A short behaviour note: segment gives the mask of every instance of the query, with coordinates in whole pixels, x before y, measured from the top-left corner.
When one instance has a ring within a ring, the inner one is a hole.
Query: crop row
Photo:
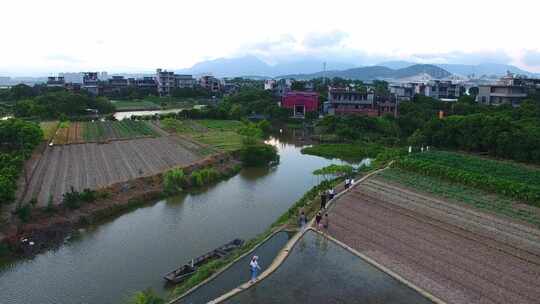
[[[55,203],[60,203],[63,194],[73,188],[77,191],[82,191],[87,188],[93,190],[119,182],[127,181],[145,175],[157,174],[175,166],[185,166],[201,158],[198,153],[186,148],[181,141],[171,137],[159,137],[120,141],[116,141],[102,144],[92,143],[68,145],[56,145],[47,147],[34,173],[31,177],[24,199],[25,203],[36,198],[38,206],[45,207],[51,197]]]
[[[402,169],[440,178],[497,193],[523,201],[534,206],[540,207],[540,187],[536,184],[532,184],[509,179],[493,175],[489,171],[482,173],[477,171],[462,169],[459,167],[446,166],[427,159],[416,159],[412,157],[409,157],[398,160],[393,164]]]
[[[138,121],[125,120],[123,121],[86,122],[84,128],[84,139],[88,142],[104,141],[120,139],[129,139],[141,137],[155,137],[160,136],[148,126],[146,122]]]
[[[412,158],[427,161],[441,165],[478,173],[483,174],[489,174],[494,176],[511,180],[523,183],[540,184],[540,170],[534,168],[519,164],[506,161],[498,161],[475,156],[443,151],[435,151],[435,152],[415,154]]]

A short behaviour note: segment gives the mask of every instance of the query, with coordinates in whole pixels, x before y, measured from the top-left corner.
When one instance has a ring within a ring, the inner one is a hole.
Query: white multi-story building
[[[202,76],[199,81],[199,85],[203,88],[210,92],[215,93],[219,92],[221,89],[221,84],[220,80],[212,76],[208,75],[204,76]]]
[[[155,79],[159,96],[170,96],[173,90],[177,88],[193,88],[196,82],[192,75],[178,75],[173,73],[175,72],[159,69],[157,69]]]
[[[81,87],[83,89],[87,91],[91,94],[96,96],[100,94],[99,89],[99,84],[98,73],[96,72],[85,72],[83,75],[83,83]]]
[[[478,88],[478,94],[476,97],[476,102],[487,105],[494,105],[509,104],[515,107],[520,105],[521,102],[526,99],[529,93],[532,93],[540,89],[540,79],[529,78],[522,76],[518,76],[508,72],[507,75],[494,84],[484,85],[480,85]]]

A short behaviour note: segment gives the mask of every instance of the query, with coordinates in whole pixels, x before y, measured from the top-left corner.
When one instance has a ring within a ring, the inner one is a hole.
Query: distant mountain
[[[246,57],[230,58],[222,58],[200,62],[187,69],[177,70],[176,73],[195,74],[193,75],[206,74],[211,74],[217,77],[234,77],[246,75],[271,76],[272,72],[271,67],[261,60],[254,56],[244,56]]]
[[[476,65],[452,64],[439,64],[439,66],[447,70],[452,73],[466,76],[473,74],[477,77],[484,75],[495,75],[500,76],[505,75],[509,71],[512,73],[525,75],[532,76],[539,76],[535,74],[521,69],[517,67],[512,65],[492,63],[483,63]]]
[[[426,74],[436,79],[440,79],[447,78],[453,74],[444,69],[440,67],[434,65],[426,64],[417,64],[411,66],[395,70],[395,73],[393,74],[393,78],[403,78],[410,77],[421,74]]]
[[[382,66],[387,67],[393,69],[400,69],[409,67],[413,65],[417,64],[417,63],[405,61],[387,61],[379,63],[378,62],[377,66]]]
[[[418,75],[427,75],[432,78],[437,79],[445,78],[451,76],[452,74],[442,68],[432,65],[416,64],[411,66],[399,69],[393,69],[382,66],[373,66],[356,68],[339,71],[327,71],[326,73],[320,72],[309,74],[291,74],[278,77],[281,78],[310,79],[321,77],[338,77],[357,80],[368,81],[378,79],[398,79],[417,76]]]
[[[447,77],[451,74],[466,76],[473,74],[478,77],[485,75],[494,76],[500,76],[505,75],[507,71],[518,74],[522,74],[538,78],[540,75],[523,70],[511,65],[491,63],[484,63],[476,65],[456,64],[421,64],[405,61],[390,61],[382,62],[374,66],[358,67],[351,63],[327,61],[327,67],[326,77],[344,77],[354,79],[368,80],[380,78],[407,78],[421,74],[438,79]],[[322,77],[323,60],[311,59],[292,60],[274,65],[270,65],[254,56],[244,56],[233,58],[222,58],[200,62],[187,69],[176,70],[176,72],[196,75],[211,74],[217,77],[237,77],[249,75],[263,77],[283,77],[306,78]]]
[[[236,77],[250,75],[264,77],[273,77],[279,75],[295,73],[314,73],[323,70],[323,60],[307,60],[291,61],[274,65],[270,65],[254,56],[244,56],[235,58],[222,58],[200,62],[190,68],[177,70],[174,72],[198,75],[203,74],[211,74],[217,77]],[[327,62],[327,69],[332,69],[339,70],[353,68],[353,64],[337,62]]]
[[[488,75],[503,76],[509,71],[516,74],[520,74],[538,78],[539,75],[531,72],[526,71],[512,65],[493,63],[483,63],[475,65],[459,64],[432,64],[444,69],[450,73],[465,76],[473,74],[477,77],[484,75]],[[377,65],[388,67],[394,69],[400,69],[415,65],[415,63],[404,61],[389,61],[380,63]]]

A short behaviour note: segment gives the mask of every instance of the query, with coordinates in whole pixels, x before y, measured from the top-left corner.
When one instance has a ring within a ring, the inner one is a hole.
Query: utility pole
[[[323,62],[323,84],[326,85],[326,62]]]

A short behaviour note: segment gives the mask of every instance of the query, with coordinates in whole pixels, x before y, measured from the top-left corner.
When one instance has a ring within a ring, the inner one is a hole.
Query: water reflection
[[[375,267],[318,234],[309,230],[295,247],[283,264],[272,274],[258,284],[230,299],[225,303],[349,303],[422,304],[433,303],[411,289]]]
[[[278,147],[281,162],[277,167],[268,169],[253,168],[244,170],[238,175],[205,188],[178,195],[135,210],[122,216],[91,227],[56,250],[48,251],[30,260],[20,261],[0,269],[0,291],[3,303],[118,303],[135,291],[150,287],[164,295],[169,291],[164,288],[162,275],[191,259],[235,238],[249,239],[262,232],[309,189],[317,183],[317,178],[312,175],[313,170],[338,162],[308,155],[302,155],[298,147],[282,142],[280,138],[269,140]]]

